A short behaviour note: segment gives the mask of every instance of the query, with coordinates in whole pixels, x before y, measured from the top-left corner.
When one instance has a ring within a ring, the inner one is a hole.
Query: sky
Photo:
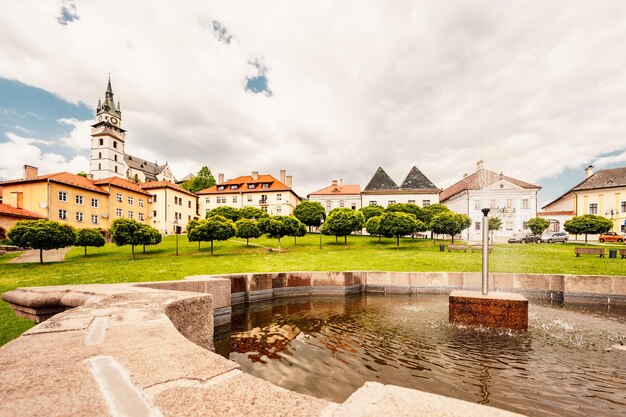
[[[221,172],[229,179],[255,170],[277,176],[281,168],[293,177],[295,191],[302,196],[328,185],[334,177],[364,187],[380,165],[399,185],[414,164],[441,189],[476,171],[476,161],[484,160],[485,168],[542,186],[540,205],[552,200],[582,180],[588,164],[600,169],[626,165],[626,3],[622,1],[415,1],[206,1],[98,1],[8,0],[0,17],[0,180],[20,177],[23,164],[37,165],[42,173],[88,171],[89,134],[98,98],[103,98],[109,74],[116,100],[120,100],[128,153],[161,163],[167,161],[178,179],[207,165],[216,177]]]

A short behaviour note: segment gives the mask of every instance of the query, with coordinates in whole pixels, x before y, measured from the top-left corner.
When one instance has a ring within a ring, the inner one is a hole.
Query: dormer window
[[[231,185],[230,188],[231,190],[235,190],[239,187],[236,185]]]
[[[223,190],[226,188],[222,185],[220,185],[219,187],[218,185],[218,190]]]
[[[265,189],[269,188],[269,183],[263,183],[262,186],[263,189]]]
[[[248,189],[254,189],[256,186],[256,184],[248,184]]]

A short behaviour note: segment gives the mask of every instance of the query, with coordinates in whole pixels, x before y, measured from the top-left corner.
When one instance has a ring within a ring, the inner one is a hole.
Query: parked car
[[[550,233],[542,235],[540,239],[540,242],[545,243],[549,243],[562,242],[564,243],[568,241],[568,233],[566,232],[552,232],[554,233]]]
[[[599,237],[599,241],[602,242],[624,242],[624,236],[619,234],[615,232],[608,232],[601,234]]]
[[[519,235],[515,235],[508,240],[508,243],[534,243],[539,241],[538,237],[531,233],[532,234]]]

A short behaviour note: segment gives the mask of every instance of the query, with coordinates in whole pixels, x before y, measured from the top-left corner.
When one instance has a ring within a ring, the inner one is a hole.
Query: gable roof
[[[616,168],[601,170],[598,171],[582,181],[549,203],[542,207],[542,209],[548,207],[567,196],[569,194],[576,191],[580,191],[609,188],[622,187],[626,187],[626,167],[619,167],[621,168]]]
[[[94,182],[83,176],[69,173],[67,172],[58,172],[60,173],[55,173],[43,175],[28,179],[20,179],[5,181],[1,183],[7,185],[12,184],[36,182],[51,181],[73,186],[95,192],[105,194],[109,194],[108,192],[94,184]]]
[[[150,196],[150,194],[141,189],[138,184],[129,181],[118,177],[109,177],[101,179],[94,181],[94,184],[102,186],[107,185],[114,186],[125,189],[142,194]]]
[[[379,167],[376,171],[363,191],[366,192],[371,191],[394,190],[398,190],[399,188],[396,183],[392,180],[382,167]]]
[[[402,183],[400,188],[404,190],[415,190],[434,189],[438,188],[414,165]]]
[[[148,182],[139,184],[140,187],[145,190],[154,189],[170,188],[194,197],[197,195],[189,191],[177,184],[172,183],[168,181],[152,181]]]
[[[309,196],[314,195],[360,195],[361,191],[360,185],[332,185],[311,193],[310,192]]]
[[[129,168],[144,172],[147,179],[156,181],[159,179],[155,176],[159,174],[167,167],[167,163],[163,165],[159,165],[156,163],[154,163],[125,153],[124,158],[125,163],[129,166]]]
[[[209,194],[230,194],[234,192],[256,192],[279,191],[289,191],[297,196],[297,194],[289,187],[271,175],[267,174],[258,175],[258,179],[254,180],[252,176],[240,176],[197,192],[198,195]],[[262,188],[261,184],[265,183],[269,184],[268,188]],[[254,188],[248,188],[248,185],[254,185]],[[236,189],[231,189],[231,186],[236,186]],[[223,190],[218,189],[223,186]]]
[[[524,189],[536,189],[540,191],[541,187],[537,185],[529,183],[491,171],[484,169],[479,169],[478,171],[466,177],[444,190],[440,194],[440,202],[443,202],[466,190],[480,190],[491,185],[500,180],[505,180]]]
[[[7,204],[0,204],[0,215],[15,217],[27,218],[40,219],[45,219],[46,217],[38,213],[23,209],[14,207]]]

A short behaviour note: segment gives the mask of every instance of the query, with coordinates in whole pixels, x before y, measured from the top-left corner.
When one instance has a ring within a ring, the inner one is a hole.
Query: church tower
[[[119,102],[115,106],[111,85],[110,76],[109,78],[103,104],[99,99],[96,111],[96,123],[92,126],[91,139],[90,172],[95,180],[115,176],[122,178],[126,178],[126,165],[124,160],[125,130],[121,128],[121,111]]]

